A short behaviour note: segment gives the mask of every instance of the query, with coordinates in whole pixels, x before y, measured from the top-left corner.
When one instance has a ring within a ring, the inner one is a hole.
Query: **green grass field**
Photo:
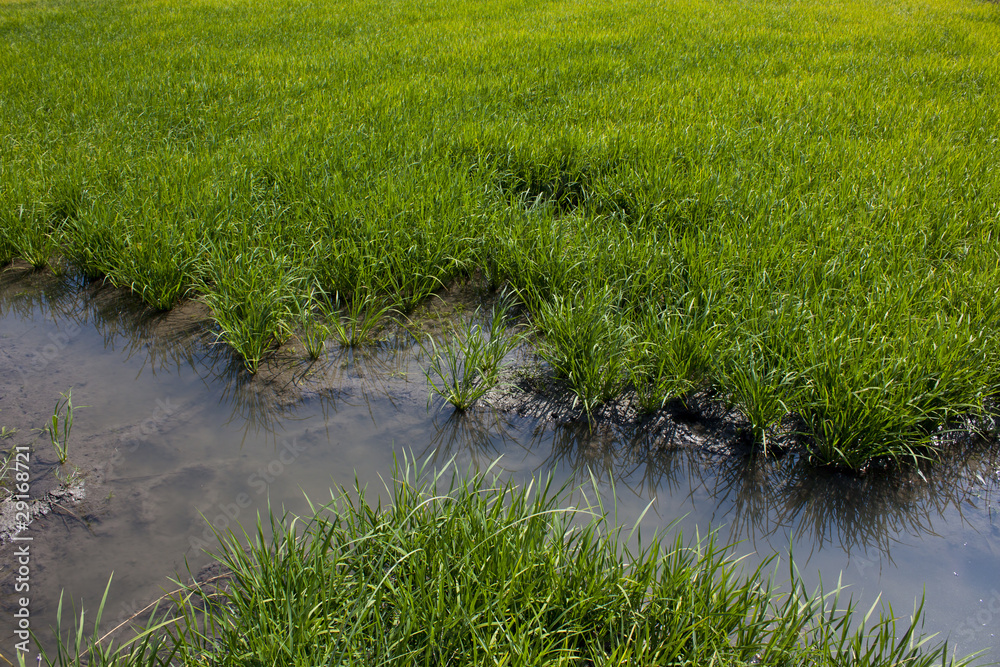
[[[517,290],[543,340],[539,350],[588,409],[633,387],[646,408],[714,386],[748,418],[761,447],[783,414],[796,412],[815,462],[858,468],[876,456],[905,459],[933,452],[929,433],[956,414],[977,410],[997,390],[1000,199],[1000,109],[1000,6],[976,0],[798,1],[472,1],[29,1],[0,3],[0,263],[18,256],[39,267],[79,270],[134,291],[155,308],[168,308],[187,295],[201,295],[213,308],[223,338],[255,371],[262,357],[320,311],[362,312],[358,298],[405,311],[448,282],[471,274]]]

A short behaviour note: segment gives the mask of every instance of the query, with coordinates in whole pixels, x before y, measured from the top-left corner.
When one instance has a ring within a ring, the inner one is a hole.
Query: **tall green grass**
[[[596,407],[614,395],[624,386],[626,358],[620,353],[631,344],[629,329],[621,324],[617,316],[618,308],[615,302],[618,297],[612,289],[599,292],[582,290],[567,298],[557,294],[539,308],[536,323],[545,339],[539,352],[561,378],[565,379],[574,395],[574,403],[580,404],[590,420]]]
[[[534,3],[429,0],[418,5],[364,0],[262,3],[44,0],[0,5],[6,64],[0,78],[0,264],[15,256],[60,270],[67,264],[135,291],[156,309],[193,295],[211,304],[223,337],[252,369],[298,322],[296,286],[313,284],[353,305],[356,293],[370,294],[405,312],[445,283],[475,273],[519,291],[538,330],[551,332],[545,352],[590,413],[613,392],[632,386],[646,410],[711,386],[749,416],[760,438],[780,410],[800,413],[807,428],[802,436],[817,463],[859,468],[874,456],[900,460],[933,454],[928,432],[997,393],[1000,177],[994,167],[1000,117],[992,94],[1000,85],[1000,22],[996,5],[975,0],[908,0],[775,3],[691,0]],[[609,287],[620,292],[596,318],[598,349],[556,333],[572,305],[602,302]]]
[[[780,591],[767,565],[747,569],[711,536],[691,542],[654,536],[645,540],[615,523],[599,502],[587,503],[584,487],[574,491],[581,504],[573,505],[569,489],[553,489],[551,480],[520,486],[500,480],[493,472],[461,476],[448,466],[436,473],[425,466],[396,466],[384,502],[375,502],[360,485],[332,492],[329,503],[312,506],[309,517],[268,517],[246,532],[222,534],[217,558],[230,575],[228,584],[190,584],[173,593],[169,615],[151,623],[168,634],[141,633],[132,648],[101,644],[88,664],[255,665],[737,665],[772,664],[924,666],[969,664],[920,634],[920,607],[908,624],[900,623],[890,611],[865,613],[841,599],[840,591],[808,593],[792,569],[790,588]],[[50,665],[78,665],[89,652],[62,645]],[[103,657],[115,653],[125,656],[119,664]]]
[[[501,296],[486,316],[478,310],[463,324],[453,327],[443,340],[436,340],[433,335],[428,334],[426,343],[420,342],[422,350],[430,359],[425,374],[430,387],[430,399],[436,394],[460,411],[468,409],[480,398],[499,385],[505,357],[523,341],[523,334],[512,333],[507,329],[510,316],[510,300],[505,296]]]
[[[227,343],[243,358],[246,368],[252,373],[256,372],[258,365],[268,351],[291,336],[304,280],[290,271],[285,258],[275,253],[273,249],[252,247],[245,252],[229,257],[218,255],[211,257],[201,278],[203,284],[212,286],[205,290],[205,299],[212,309],[220,328],[219,338]]]

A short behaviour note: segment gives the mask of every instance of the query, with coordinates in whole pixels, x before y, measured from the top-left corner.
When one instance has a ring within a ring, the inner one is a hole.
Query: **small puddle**
[[[172,589],[169,578],[198,572],[211,562],[200,549],[214,545],[212,531],[252,525],[268,507],[305,512],[303,494],[322,502],[332,485],[382,487],[399,455],[481,469],[502,455],[500,468],[518,481],[551,473],[556,483],[589,484],[591,469],[609,508],[628,526],[640,516],[643,535],[677,524],[689,538],[715,528],[751,566],[790,549],[807,584],[833,587],[839,577],[865,610],[881,594],[898,616],[908,617],[915,599],[926,597],[926,631],[943,633],[962,654],[1000,645],[1000,535],[997,448],[969,441],[948,460],[920,474],[851,478],[807,469],[791,457],[763,462],[687,448],[663,449],[662,434],[595,431],[512,414],[476,410],[463,416],[429,401],[419,346],[402,330],[370,349],[343,351],[329,343],[330,355],[314,364],[284,359],[281,372],[250,380],[222,346],[214,346],[205,308],[192,301],[167,314],[150,314],[132,297],[112,289],[8,269],[0,278],[0,425],[20,430],[0,443],[1,449],[32,443],[32,495],[49,494],[48,512],[35,518],[23,536],[30,536],[30,614],[36,632],[53,624],[60,591],[65,591],[64,605],[95,609],[113,572],[103,628],[110,629]],[[0,654],[11,655],[19,597],[13,543],[0,544]],[[46,434],[31,431],[45,426],[61,393],[71,388],[76,407],[66,466],[60,466]],[[1000,660],[1000,650],[992,649],[984,660]]]

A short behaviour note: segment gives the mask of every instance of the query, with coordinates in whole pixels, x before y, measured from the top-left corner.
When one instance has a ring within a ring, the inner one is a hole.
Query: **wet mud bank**
[[[634,392],[629,390],[598,406],[588,418],[569,389],[537,362],[524,367],[508,369],[502,385],[485,395],[477,409],[490,409],[550,423],[595,438],[645,444],[659,450],[691,450],[722,457],[755,457],[780,459],[789,455],[802,462],[809,458],[809,444],[804,425],[795,413],[786,415],[776,427],[769,430],[766,450],[753,439],[750,424],[736,408],[727,405],[723,397],[712,391],[702,391],[685,398],[668,400],[662,408],[651,412],[642,410]],[[932,467],[936,456],[942,459],[958,456],[969,449],[1000,451],[1000,404],[989,403],[984,414],[970,415],[959,421],[940,426],[932,437],[925,465]],[[847,478],[863,477],[870,474],[902,472],[912,464],[896,465],[888,459],[876,459],[860,470],[841,469],[833,466],[824,466],[826,474],[839,474]]]

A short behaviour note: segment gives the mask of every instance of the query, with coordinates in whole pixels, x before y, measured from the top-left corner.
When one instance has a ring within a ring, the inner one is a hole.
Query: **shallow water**
[[[210,560],[200,550],[213,542],[212,532],[251,522],[268,506],[304,512],[303,494],[322,501],[331,485],[367,484],[377,490],[391,474],[396,455],[483,468],[502,455],[500,467],[519,481],[551,473],[556,481],[589,484],[590,470],[620,522],[631,525],[638,517],[645,536],[677,522],[687,537],[713,529],[752,565],[792,550],[796,566],[810,585],[844,583],[866,609],[881,594],[898,615],[907,616],[915,600],[926,595],[926,631],[949,634],[961,653],[993,647],[1000,622],[1000,534],[997,455],[972,446],[949,462],[904,479],[854,478],[806,470],[791,457],[763,463],[687,451],[664,451],[640,433],[627,437],[484,412],[463,416],[428,400],[419,351],[404,332],[362,353],[333,352],[315,365],[294,361],[269,381],[249,379],[205,330],[204,312],[192,304],[168,315],[150,314],[131,297],[106,288],[30,275],[13,279],[10,271],[0,285],[0,425],[21,429],[3,448],[36,440],[32,461],[33,486],[58,490],[57,471],[65,475],[44,435],[30,431],[43,426],[61,392],[71,388],[76,410],[68,461],[80,469],[87,498],[80,504],[61,503],[31,524],[31,622],[36,630],[53,623],[60,590],[78,607],[95,608],[113,572],[104,626],[107,630],[171,589],[169,578],[197,571]],[[13,653],[13,612],[17,607],[8,546],[0,576],[0,655]],[[1000,661],[1000,650],[991,650],[984,659]]]

